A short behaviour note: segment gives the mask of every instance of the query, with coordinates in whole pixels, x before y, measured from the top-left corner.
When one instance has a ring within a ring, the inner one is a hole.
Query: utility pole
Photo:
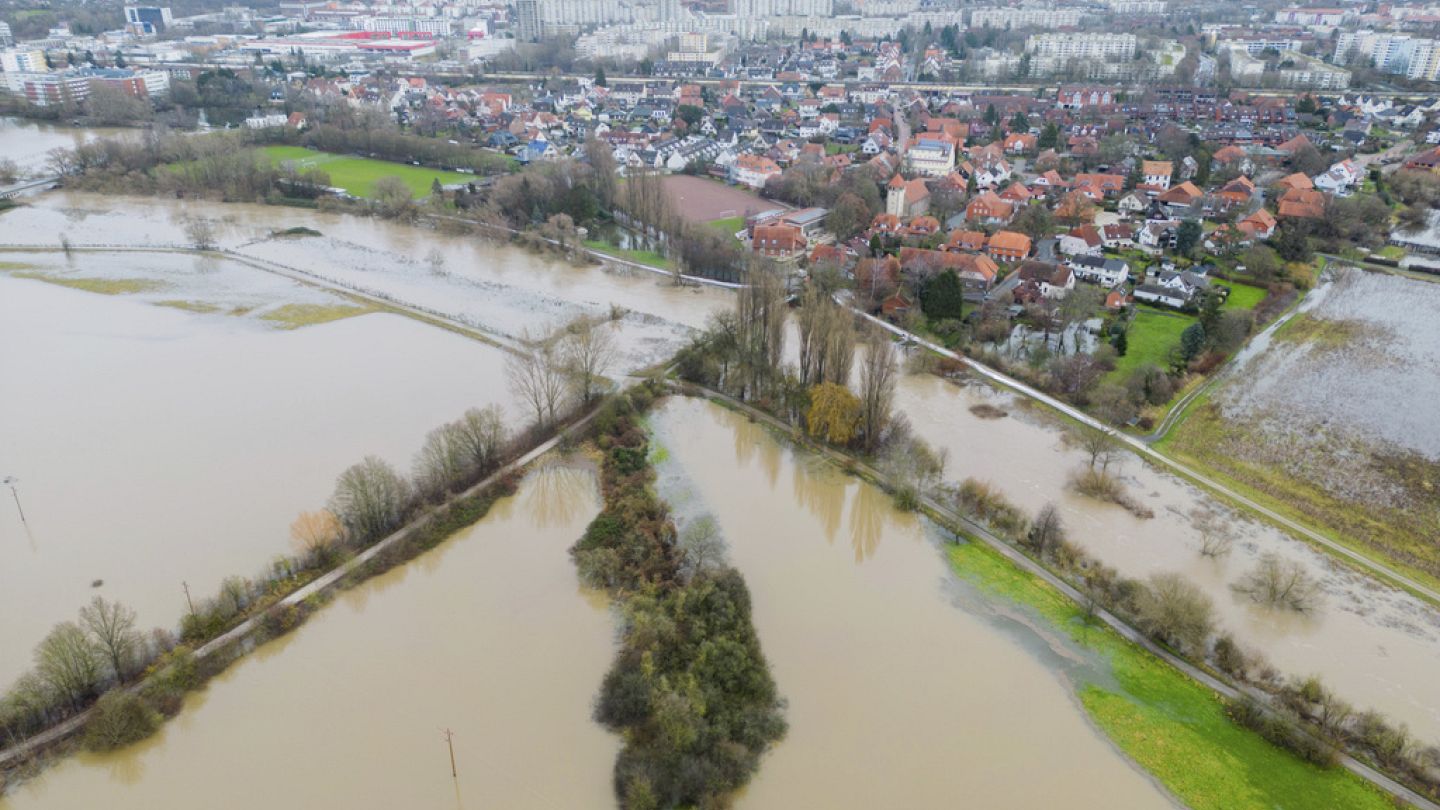
[[[28,526],[28,522],[23,511],[18,495],[15,484],[19,482],[18,478],[9,475],[0,482],[8,486],[11,490],[22,524]]]
[[[196,613],[188,586],[188,582],[182,581],[182,586],[184,590],[192,619],[197,618]]]
[[[450,761],[452,768],[452,779],[458,779],[458,774],[456,768],[455,757],[453,747],[453,732],[447,728],[442,732],[445,737],[449,749]]]

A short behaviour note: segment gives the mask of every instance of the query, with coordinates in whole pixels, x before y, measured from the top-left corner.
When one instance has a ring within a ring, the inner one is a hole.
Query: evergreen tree
[[[933,321],[952,319],[958,320],[963,317],[963,287],[956,273],[952,270],[946,270],[924,284],[920,292],[920,302],[923,313]]]

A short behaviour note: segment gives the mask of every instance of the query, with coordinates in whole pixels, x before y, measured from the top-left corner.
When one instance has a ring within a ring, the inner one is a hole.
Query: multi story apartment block
[[[1026,43],[1026,50],[1038,57],[1058,59],[1134,59],[1138,40],[1134,34],[1062,33],[1047,33],[1029,36]]]
[[[974,8],[970,13],[970,27],[975,28],[988,27],[998,29],[1016,29],[1028,27],[1049,28],[1071,27],[1079,25],[1082,15],[1081,10],[1073,8],[996,7]]]
[[[13,48],[0,52],[0,71],[8,73],[42,73],[48,70],[44,51],[36,48]]]

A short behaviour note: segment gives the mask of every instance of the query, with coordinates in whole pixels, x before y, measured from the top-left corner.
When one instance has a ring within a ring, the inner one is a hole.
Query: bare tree
[[[1202,555],[1211,558],[1223,556],[1229,552],[1233,544],[1233,525],[1222,515],[1211,508],[1197,508],[1191,512],[1192,523],[1200,534]]]
[[[1266,553],[1260,560],[1254,569],[1243,577],[1234,587],[1238,591],[1246,594],[1259,603],[1305,613],[1317,607],[1321,597],[1321,589],[1319,583],[1307,573],[1303,564],[1296,560],[1284,559],[1273,553]]]
[[[396,176],[384,176],[375,181],[372,190],[372,196],[377,209],[381,215],[390,218],[407,218],[414,213],[413,192],[403,179]]]
[[[439,500],[462,485],[470,469],[471,456],[468,450],[467,440],[458,424],[452,423],[436,428],[428,433],[425,441],[415,458],[413,468],[414,479],[423,497],[429,500]]]
[[[21,175],[17,164],[13,159],[0,159],[0,184],[8,185],[16,183]]]
[[[617,352],[612,330],[607,325],[582,316],[569,326],[562,342],[561,351],[571,376],[575,392],[582,403],[589,404],[593,399],[605,375],[616,360]]]
[[[83,700],[94,693],[100,681],[102,664],[100,651],[82,628],[73,622],[65,622],[57,625],[41,642],[36,650],[36,674],[56,695],[65,700],[74,708],[78,708]]]
[[[1086,455],[1090,469],[1108,473],[1108,467],[1117,460],[1121,452],[1120,444],[1111,433],[1102,430],[1083,428],[1072,434],[1075,443]]]
[[[498,465],[508,439],[500,406],[491,405],[482,409],[472,408],[466,411],[456,423],[460,445],[476,471],[484,473]]]
[[[359,543],[368,543],[381,537],[398,526],[410,501],[410,488],[406,481],[384,460],[374,456],[369,456],[341,473],[328,507],[340,520],[352,540]]]
[[[213,250],[216,245],[216,235],[214,229],[209,220],[198,217],[186,217],[183,224],[183,229],[189,242],[196,250]]]
[[[784,281],[779,270],[765,263],[755,263],[749,270],[747,285],[739,290],[736,297],[737,305],[735,322],[739,364],[746,377],[743,397],[749,398],[764,395],[779,375],[780,360],[783,353],[786,291]]]
[[[1193,654],[1202,650],[1213,629],[1213,603],[1207,595],[1192,583],[1175,573],[1161,573],[1151,577],[1146,587],[1136,597],[1136,607],[1139,623],[1146,632],[1185,652]]]
[[[537,425],[543,428],[555,423],[563,403],[566,387],[564,370],[551,343],[545,342],[533,348],[519,350],[510,354],[506,364],[506,375],[512,394],[525,403],[533,413]],[[528,332],[522,340],[529,343]]]
[[[702,514],[691,521],[682,532],[679,543],[686,575],[691,578],[714,569],[720,565],[724,556],[725,544],[717,521],[711,514]]]
[[[897,381],[898,363],[893,347],[885,335],[878,331],[872,331],[867,342],[865,355],[860,374],[861,425],[867,449],[872,451],[877,447],[883,433],[891,418],[894,394]]]
[[[1026,538],[1027,545],[1042,557],[1051,556],[1065,539],[1065,531],[1057,508],[1051,503],[1047,503],[1041,508],[1033,522]]]
[[[796,318],[800,343],[799,369],[801,382],[808,387],[826,382],[844,386],[848,380],[854,352],[854,331],[852,319],[848,312],[838,305],[819,284],[812,283],[804,292]]]
[[[122,681],[127,677],[140,643],[140,635],[135,629],[136,616],[135,611],[117,602],[110,602],[97,595],[89,605],[80,610],[81,624],[90,635],[94,642],[108,659],[117,682]]]

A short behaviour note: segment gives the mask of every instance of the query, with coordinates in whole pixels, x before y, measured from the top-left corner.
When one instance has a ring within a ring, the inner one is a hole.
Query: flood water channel
[[[27,523],[22,523],[9,491],[0,512],[0,684],[7,685],[30,665],[32,648],[56,622],[69,619],[97,594],[136,608],[141,627],[174,627],[185,608],[184,582],[197,599],[211,595],[226,576],[251,576],[291,548],[288,527],[299,512],[323,507],[340,472],[366,455],[378,455],[406,472],[427,431],[473,407],[494,403],[516,413],[503,384],[503,351],[398,315],[375,313],[289,330],[260,319],[156,306],[125,295],[105,295],[0,272],[0,476],[14,476]],[[294,285],[251,270],[180,257],[180,264],[150,264],[157,277],[215,279],[223,294],[289,300]],[[76,254],[76,261],[115,264],[103,256]],[[239,294],[224,286],[228,279],[241,284]],[[294,289],[295,300],[315,293]]]
[[[1048,502],[1058,507],[1070,539],[1127,576],[1141,578],[1160,572],[1179,572],[1206,591],[1215,602],[1219,627],[1262,654],[1288,676],[1318,675],[1341,696],[1361,707],[1378,709],[1429,742],[1440,740],[1440,614],[1415,598],[1356,573],[1271,526],[1228,512],[1210,495],[1125,453],[1117,471],[1130,495],[1154,512],[1154,518],[1142,519],[1120,507],[1088,498],[1067,487],[1071,474],[1087,465],[1085,452],[1065,445],[1060,419],[1008,393],[978,384],[961,385],[926,374],[903,378],[895,401],[919,437],[949,453],[946,477],[957,482],[970,477],[993,483],[1013,502],[1032,516]],[[1303,614],[1261,606],[1233,588],[1266,552],[1298,561],[1324,586],[1319,608]],[[1228,515],[1236,541],[1228,554],[1218,558],[1204,557],[1193,512],[1204,506]],[[1008,413],[998,420],[979,417],[970,408],[986,404]]]
[[[1035,628],[1022,609],[990,601],[948,571],[935,527],[894,507],[888,495],[811,456],[788,449],[746,418],[699,399],[670,399],[650,418],[661,455],[659,487],[682,524],[708,512],[720,525],[730,562],[743,574],[750,589],[757,632],[783,697],[790,729],[736,803],[741,808],[809,807],[848,808],[963,806],[994,808],[1155,808],[1172,806],[1169,798],[1089,724],[1073,692],[1076,681],[1102,676],[1086,652]]]
[[[516,496],[500,500],[480,522],[415,560],[345,592],[290,635],[264,645],[187,698],[183,711],[150,739],[110,755],[76,754],[0,799],[0,810],[103,808],[114,810],[193,807],[227,810],[298,807],[391,810],[398,808],[613,808],[610,776],[619,741],[590,719],[591,701],[614,654],[614,625],[604,595],[580,588],[567,550],[600,508],[595,476],[591,467],[552,462],[526,476]],[[458,779],[453,781],[443,729],[452,730]]]

